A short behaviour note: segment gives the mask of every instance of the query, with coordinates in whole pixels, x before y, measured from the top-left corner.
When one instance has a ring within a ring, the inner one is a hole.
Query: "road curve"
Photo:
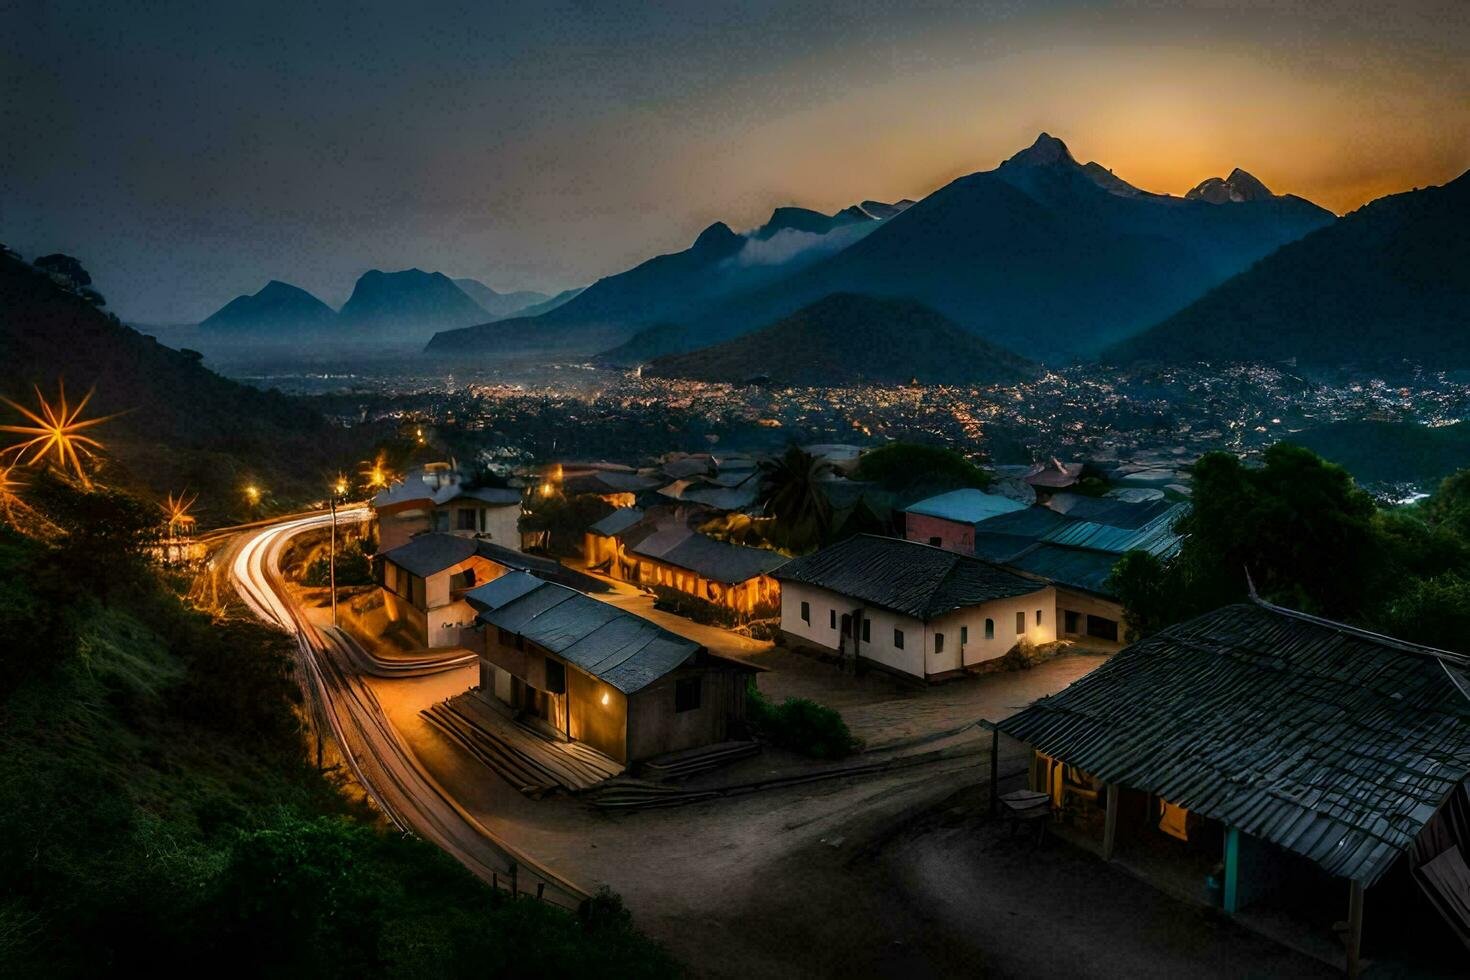
[[[358,669],[374,660],[344,631],[334,628],[317,629],[295,603],[280,575],[280,556],[294,535],[329,525],[331,515],[311,515],[251,530],[233,554],[230,576],[238,594],[256,616],[296,636],[302,683],[318,730],[330,731],[352,772],[378,806],[397,827],[439,845],[482,879],[508,884],[514,870],[520,891],[534,891],[543,884],[546,899],[573,908],[588,896],[588,891],[541,864],[487,830],[432,778],[388,720],[371,689],[363,682]],[[356,524],[372,516],[366,507],[338,510],[337,521]]]

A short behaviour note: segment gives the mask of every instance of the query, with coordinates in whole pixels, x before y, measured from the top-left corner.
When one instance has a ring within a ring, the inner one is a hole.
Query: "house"
[[[1470,787],[1470,657],[1418,646],[1257,601],[1210,612],[1134,644],[1061,692],[1038,701],[993,727],[1032,748],[1032,789],[1050,794],[1064,824],[1100,844],[1104,858],[1141,854],[1182,867],[1202,894],[1212,865],[1224,864],[1218,902],[1230,914],[1278,901],[1286,909],[1329,909],[1319,937],[1340,951],[1330,931],[1332,919],[1346,919],[1349,973],[1358,961],[1364,904],[1384,917],[1443,914],[1470,946]]]
[[[613,578],[650,588],[662,586],[726,607],[743,616],[757,615],[768,608],[773,614],[779,601],[780,587],[770,573],[788,560],[781,553],[721,542],[690,528],[676,512],[645,513],[633,507],[616,511],[587,529],[585,548],[588,565]]]
[[[975,554],[974,534],[976,525],[991,518],[1025,509],[1026,505],[1004,496],[988,494],[978,489],[960,489],[921,500],[903,510],[904,532],[907,539],[971,555]]]
[[[379,551],[389,551],[407,543],[413,536],[429,532],[439,532],[480,537],[507,548],[521,550],[521,539],[519,529],[522,495],[520,489],[474,486],[449,463],[430,463],[375,495],[371,503],[378,519]]]
[[[527,555],[484,540],[452,534],[433,532],[415,536],[408,542],[378,555],[375,568],[389,628],[402,629],[414,647],[426,648],[457,646],[464,642],[463,631],[474,625],[474,611],[464,600],[469,590],[513,571],[531,572],[580,587],[597,585],[596,581],[565,568],[553,560]]]
[[[1128,641],[1122,610],[1109,582],[1113,568],[1126,552],[1138,550],[1166,559],[1178,551],[1181,541],[1174,526],[1187,511],[1187,505],[1160,500],[1137,501],[1058,493],[1044,504],[990,517],[974,525],[974,553],[1024,575],[1045,581],[1057,587],[1059,637],[1107,649],[1118,649]]]
[[[1043,644],[1056,640],[1056,595],[1052,587],[966,555],[920,543],[873,535],[858,535],[807,556],[792,560],[773,573],[781,585],[781,637],[790,645],[817,649],[923,680],[940,680],[1005,656],[1018,643]]]
[[[584,743],[624,766],[667,754],[745,737],[746,690],[755,668],[710,654],[706,648],[623,609],[525,573],[515,571],[469,591],[464,598],[475,610],[480,636],[481,694],[492,695],[526,722],[552,736]]]

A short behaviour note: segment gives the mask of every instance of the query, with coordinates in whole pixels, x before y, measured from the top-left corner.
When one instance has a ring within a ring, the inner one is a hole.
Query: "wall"
[[[1059,638],[1074,641],[1080,645],[1108,651],[1117,650],[1131,641],[1127,635],[1122,619],[1122,607],[1118,602],[1063,587],[1056,587],[1057,629]],[[1117,621],[1119,641],[1115,642],[1089,636],[1086,632],[1086,618],[1089,614]],[[1065,620],[1063,614],[1066,609],[1079,612],[1080,618],[1077,634],[1065,633]]]
[[[683,667],[628,697],[628,762],[634,763],[669,753],[744,737],[745,702],[748,672],[720,666],[712,665]],[[683,712],[675,712],[675,690],[677,680],[696,676],[702,678],[701,707]]]
[[[600,679],[569,664],[566,669],[570,718],[570,738],[586,744],[619,762],[627,764],[628,697]]]
[[[497,545],[519,551],[523,548],[519,527],[521,509],[520,504],[481,508],[481,529],[491,542]]]
[[[861,615],[869,621],[869,642],[861,642],[861,626],[856,626],[858,657],[919,678],[941,675],[1003,656],[1023,638],[1036,645],[1056,640],[1056,593],[1049,587],[1025,596],[999,600],[943,615],[929,624],[876,607],[864,607]],[[788,582],[783,583],[781,630],[796,639],[834,652],[841,650],[841,617],[862,606],[859,601],[810,585]],[[802,600],[810,603],[811,622],[804,622],[799,615]],[[1015,613],[1025,613],[1026,629],[1021,635],[1016,632]],[[984,626],[987,617],[995,621],[994,637],[986,641]],[[900,650],[894,644],[894,628],[904,630],[904,647]],[[944,652],[936,652],[935,634],[944,634]],[[968,627],[968,642],[961,651],[960,627]],[[832,610],[837,611],[837,628],[832,627]],[[1036,623],[1036,611],[1041,611],[1041,624]]]
[[[905,535],[908,540],[928,544],[933,536],[940,539],[939,547],[971,556],[974,556],[974,528],[972,524],[952,521],[928,515],[912,513],[904,513]]]
[[[405,544],[416,534],[429,530],[428,509],[415,509],[387,514],[378,514],[378,522],[379,554]]]

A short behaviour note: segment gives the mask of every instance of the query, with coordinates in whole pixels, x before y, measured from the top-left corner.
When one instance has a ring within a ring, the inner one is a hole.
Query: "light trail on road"
[[[488,831],[430,776],[386,716],[371,689],[365,683],[355,667],[373,659],[348,634],[334,627],[318,629],[295,603],[280,574],[280,557],[294,535],[330,525],[330,514],[292,518],[251,532],[235,553],[230,574],[238,594],[257,617],[295,636],[305,692],[318,726],[329,729],[351,771],[380,809],[399,829],[416,834],[444,849],[486,882],[502,880],[509,885],[514,875],[520,889],[544,884],[547,899],[573,908],[590,894]],[[357,523],[371,518],[367,507],[338,510],[338,522]]]

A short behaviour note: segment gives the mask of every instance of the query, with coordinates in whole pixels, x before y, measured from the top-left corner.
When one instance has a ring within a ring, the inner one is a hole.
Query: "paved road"
[[[281,555],[293,535],[325,526],[331,517],[313,514],[247,532],[221,559],[229,562],[230,577],[244,602],[257,616],[297,637],[298,664],[315,721],[332,735],[353,774],[388,818],[401,828],[439,845],[483,879],[506,884],[515,868],[519,890],[532,892],[544,885],[546,899],[573,907],[587,895],[586,890],[490,833],[432,778],[385,716],[375,696],[351,665],[369,657],[347,634],[334,628],[315,628],[293,601],[279,573]],[[338,521],[357,522],[371,516],[365,507],[338,512]]]

